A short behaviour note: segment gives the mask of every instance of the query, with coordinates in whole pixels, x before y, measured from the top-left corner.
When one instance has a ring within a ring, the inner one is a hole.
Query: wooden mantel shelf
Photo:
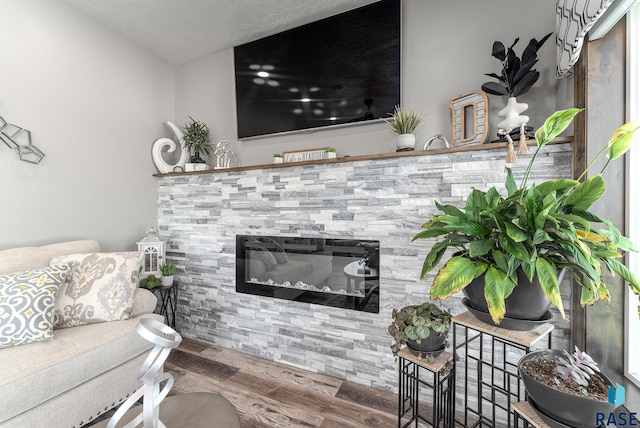
[[[274,169],[308,165],[313,164],[325,164],[372,160],[386,159],[402,157],[425,156],[453,153],[468,152],[486,150],[505,149],[509,143],[503,142],[497,143],[489,143],[455,147],[448,149],[442,149],[410,151],[354,156],[346,156],[341,158],[309,161],[291,162],[276,164],[253,165],[230,168],[213,169],[202,171],[161,173],[153,174],[154,177],[167,177],[200,174],[207,174],[262,169]],[[573,142],[573,136],[555,138],[550,144],[561,144]],[[535,146],[536,143],[534,139],[526,141],[529,146]],[[517,146],[517,141],[513,143]]]

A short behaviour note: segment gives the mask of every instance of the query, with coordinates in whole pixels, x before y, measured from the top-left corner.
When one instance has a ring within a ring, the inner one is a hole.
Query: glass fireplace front
[[[375,313],[379,313],[379,241],[354,239],[339,239],[268,236],[236,235],[236,292],[258,295]]]

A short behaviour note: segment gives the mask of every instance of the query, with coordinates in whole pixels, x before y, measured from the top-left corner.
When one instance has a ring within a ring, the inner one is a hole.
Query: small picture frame
[[[320,148],[308,149],[300,151],[295,151],[283,152],[283,156],[284,162],[299,162],[321,160],[326,159],[326,147]]]

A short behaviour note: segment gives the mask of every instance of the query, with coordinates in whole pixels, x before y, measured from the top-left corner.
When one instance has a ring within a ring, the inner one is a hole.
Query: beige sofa
[[[133,314],[129,320],[105,322],[54,330],[54,338],[50,341],[26,344],[0,349],[0,428],[49,427],[79,427],[91,422],[99,415],[116,406],[138,388],[137,373],[152,346],[135,332],[135,326],[141,317],[152,317],[163,322],[163,317],[152,313],[156,306],[156,298],[149,290],[135,289]],[[74,253],[100,252],[97,241],[85,240],[62,243],[39,247],[18,248],[0,251],[0,275],[47,266],[52,258]]]

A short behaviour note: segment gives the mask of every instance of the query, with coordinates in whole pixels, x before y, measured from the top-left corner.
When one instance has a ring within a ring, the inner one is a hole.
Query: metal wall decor
[[[9,123],[0,116],[0,139],[11,149],[16,150],[19,159],[28,163],[37,164],[44,158],[45,154],[31,142],[31,135],[30,131],[21,127]]]
[[[484,143],[488,135],[489,126],[487,113],[488,109],[488,96],[482,91],[477,91],[453,97],[450,101],[452,126],[452,146],[461,145],[480,144]],[[467,136],[467,125],[470,120],[473,125],[472,132]]]

